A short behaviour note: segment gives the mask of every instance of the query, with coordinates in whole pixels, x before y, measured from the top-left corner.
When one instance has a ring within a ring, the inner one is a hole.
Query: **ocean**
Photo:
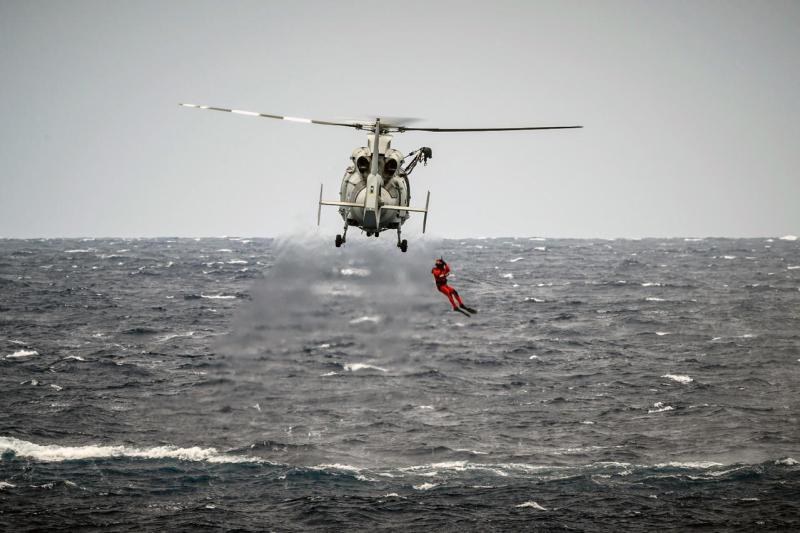
[[[0,529],[6,531],[509,531],[800,530],[800,242],[792,238],[592,240],[527,238],[412,240],[405,255],[388,239],[353,237],[342,249],[317,235],[297,239],[215,238],[0,240]],[[450,283],[479,314],[469,317],[453,312],[444,296],[436,291],[430,271],[440,254],[451,264]]]

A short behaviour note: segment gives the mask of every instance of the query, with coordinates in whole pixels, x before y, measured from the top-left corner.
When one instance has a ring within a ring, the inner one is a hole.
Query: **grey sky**
[[[429,232],[441,236],[639,237],[644,236],[761,236],[800,233],[800,101],[800,2],[785,2],[167,2],[53,2],[0,0],[0,237],[77,236],[269,236],[314,230],[319,183],[333,199],[352,148],[366,144],[364,135],[344,129],[297,124],[180,108],[179,101],[297,116],[332,118],[376,114],[423,117],[430,126],[585,125],[584,130],[477,134],[407,133],[394,139],[393,146],[406,153],[423,145],[432,146],[435,158],[412,176],[413,204],[422,204],[427,189],[432,195]],[[335,210],[324,211],[322,232],[335,233],[342,224]],[[403,228],[409,236],[420,231],[420,216]]]

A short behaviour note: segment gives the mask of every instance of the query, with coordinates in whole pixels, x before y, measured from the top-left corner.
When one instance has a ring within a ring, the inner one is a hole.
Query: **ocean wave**
[[[257,463],[265,461],[255,457],[229,455],[218,452],[215,448],[204,448],[198,447],[182,448],[171,446],[161,446],[146,448],[138,448],[121,445],[113,446],[90,445],[78,446],[44,445],[37,444],[11,437],[0,437],[0,450],[11,451],[17,456],[28,458],[43,462],[56,462],[95,459],[118,458],[157,459],[175,459],[185,461],[217,463]]]
[[[342,366],[345,370],[354,372],[359,370],[366,369],[372,369],[377,370],[383,372],[387,372],[387,369],[372,365],[363,363],[346,363]]]
[[[667,374],[660,377],[665,378],[684,384],[690,383],[694,381],[690,376],[686,375],[679,375]]]
[[[39,355],[37,351],[33,350],[28,350],[22,349],[24,350],[19,350],[5,356],[5,358],[10,359],[14,359],[28,357],[32,356]]]
[[[520,504],[514,506],[517,508],[532,508],[538,510],[545,511],[549,510],[534,501],[528,501]]]
[[[377,316],[363,316],[361,317],[355,318],[349,321],[350,324],[358,324],[367,322],[370,323],[376,323],[380,322],[381,317]]]

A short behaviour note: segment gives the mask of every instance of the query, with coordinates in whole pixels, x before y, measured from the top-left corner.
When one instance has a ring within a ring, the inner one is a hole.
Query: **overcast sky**
[[[356,131],[180,108],[179,101],[313,118],[383,115],[422,117],[430,127],[464,127],[583,124],[582,130],[476,134],[410,133],[396,136],[392,146],[407,153],[423,145],[433,147],[433,160],[412,174],[412,205],[423,204],[426,189],[432,192],[429,232],[434,236],[668,237],[673,236],[777,236],[800,232],[800,1],[470,2],[16,1],[0,0],[0,237],[115,236],[271,236],[316,231],[316,204],[320,182],[334,199],[352,148],[366,144],[365,135]],[[337,233],[343,224],[334,208],[323,212],[322,233]],[[420,231],[422,218],[416,215],[403,229],[410,236]]]

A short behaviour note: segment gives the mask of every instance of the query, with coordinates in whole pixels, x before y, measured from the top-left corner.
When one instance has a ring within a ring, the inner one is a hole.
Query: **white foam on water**
[[[787,235],[780,237],[780,240],[791,241],[795,241],[799,238],[797,236],[793,235]]]
[[[686,375],[679,375],[667,374],[660,377],[665,378],[684,384],[690,383],[694,381],[690,376]]]
[[[202,448],[198,447],[182,448],[171,446],[163,446],[147,448],[139,448],[124,446],[98,446],[94,445],[76,446],[41,445],[10,437],[0,437],[0,450],[12,450],[16,455],[33,459],[44,462],[57,462],[77,460],[126,457],[146,459],[175,459],[187,461],[199,461],[213,463],[265,462],[259,458],[221,454],[214,448]]]
[[[726,255],[722,257],[725,259],[728,260],[736,259],[738,257],[734,256]]]
[[[165,342],[172,339],[177,338],[187,337],[191,337],[196,333],[193,331],[188,331],[190,332],[183,333],[179,333],[166,335],[160,338],[158,342]]]
[[[328,343],[324,343],[317,346],[318,349],[326,349],[331,347],[332,346]]]
[[[594,425],[595,423],[594,421],[586,420],[582,421],[579,423],[586,425]]]
[[[529,239],[529,240],[534,241],[546,241],[547,239],[539,237],[534,237]]]
[[[10,359],[27,357],[32,356],[39,355],[37,351],[33,350],[18,350],[11,354],[6,355],[5,358]]]
[[[361,268],[344,268],[340,270],[341,275],[346,276],[366,277],[370,275],[371,271],[369,269]]]
[[[658,336],[662,336],[669,335],[672,333],[670,332],[658,332],[658,331],[654,333]]]
[[[662,298],[654,297],[646,297],[645,300],[648,301],[657,302],[661,302],[666,301]]]
[[[519,261],[524,260],[524,258],[522,257],[515,257],[517,258],[510,259],[509,262],[511,263],[515,263]]]
[[[218,249],[217,252],[230,253],[232,253],[232,249],[222,248],[224,249]]]
[[[387,372],[387,369],[379,367],[372,365],[361,363],[345,363],[343,366],[345,370],[354,372],[359,370],[366,369],[371,369],[378,370],[383,372]]]
[[[380,322],[380,316],[362,316],[349,321],[350,324],[356,324],[368,322],[372,323],[376,323]]]
[[[658,286],[662,286],[662,284],[657,282],[645,282],[640,284],[644,287]]]
[[[684,238],[684,241],[687,242],[696,242],[701,241],[704,239],[700,238]]]
[[[662,468],[669,467],[676,468],[699,469],[707,469],[720,466],[725,466],[721,463],[709,461],[690,461],[688,462],[672,462],[655,464],[654,466],[657,468]]]
[[[93,249],[89,248],[91,249],[79,249],[65,250],[64,253],[87,253],[92,252],[97,250]]]
[[[248,261],[240,259],[234,259],[226,262],[228,264],[248,264]]]
[[[413,489],[423,491],[425,490],[429,490],[437,486],[438,486],[438,484],[426,482],[418,485],[413,485]]]
[[[545,247],[534,247],[534,250],[541,251],[545,251],[548,249]]]
[[[504,273],[506,274],[502,274],[501,277],[507,279],[513,279],[513,277],[514,277],[512,273]]]
[[[800,265],[789,265],[791,266],[787,266],[787,270],[793,270],[800,269]]]
[[[798,461],[790,457],[786,457],[788,458],[779,459],[774,462],[775,465],[794,466],[800,464]]]
[[[201,298],[210,299],[234,299],[237,297],[234,295],[227,295],[223,294],[211,295],[206,295],[201,293]]]
[[[534,501],[528,501],[523,503],[522,503],[515,506],[517,508],[532,508],[538,510],[545,511],[549,510]]]
[[[355,473],[361,472],[361,468],[350,465],[344,464],[335,463],[333,464],[322,464],[311,467],[309,467],[313,470],[337,470],[350,472]]]
[[[655,413],[669,411],[674,410],[673,406],[665,405],[661,402],[657,402],[653,404],[653,409],[648,409],[648,413]]]
[[[531,360],[535,359],[539,359],[539,356],[537,355],[533,355],[529,356],[530,361]]]
[[[321,377],[327,377],[331,376],[338,375],[338,373],[334,371],[331,371],[327,373],[321,375]]]
[[[56,384],[51,384],[50,387],[57,391],[60,391],[64,388]]]
[[[532,301],[536,303],[541,303],[545,302],[545,300],[536,298],[534,297],[527,297],[526,296],[525,301]]]
[[[434,408],[434,406],[430,405],[421,405],[417,407],[418,409],[429,410],[433,410]]]

